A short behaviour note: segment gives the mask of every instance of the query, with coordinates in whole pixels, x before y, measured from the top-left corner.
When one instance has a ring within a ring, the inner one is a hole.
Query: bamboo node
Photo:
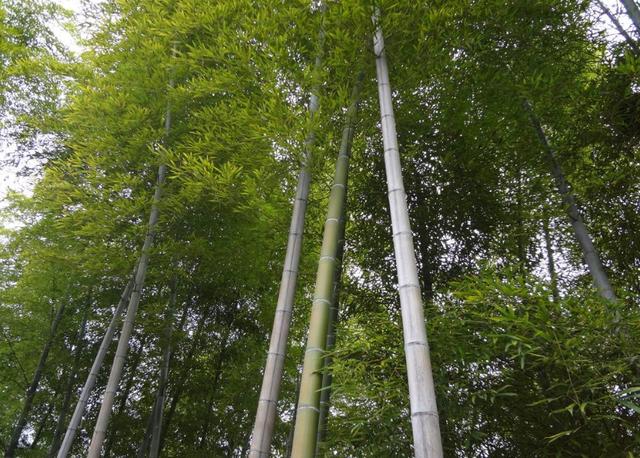
[[[320,413],[319,409],[317,407],[307,404],[300,404],[297,409],[297,410],[301,410],[308,409],[312,410],[318,413]]]
[[[417,412],[412,412],[411,416],[413,417],[416,416],[431,416],[437,418],[439,417],[437,411],[419,411]]]
[[[419,288],[419,285],[412,283],[405,283],[407,284],[400,285],[398,286],[398,290],[400,290],[406,288]]]
[[[417,345],[421,346],[428,347],[427,343],[422,341],[412,341],[405,343],[405,347]]]
[[[335,262],[336,260],[336,258],[332,256],[321,256],[319,261],[328,260]]]

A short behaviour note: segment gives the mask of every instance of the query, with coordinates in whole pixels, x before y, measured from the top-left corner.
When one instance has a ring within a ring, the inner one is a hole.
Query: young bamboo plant
[[[329,205],[324,228],[322,245],[318,267],[307,343],[303,366],[292,448],[292,457],[312,457],[316,454],[320,408],[320,401],[323,376],[324,353],[326,349],[328,333],[331,327],[332,302],[339,260],[340,242],[343,237],[346,200],[346,191],[349,161],[354,130],[353,123],[357,111],[362,75],[360,75],[353,91],[353,101],[348,111],[339,154],[337,160],[334,181],[329,198]]]
[[[376,28],[374,40],[374,50],[376,63],[384,154],[397,274],[403,326],[403,334],[407,369],[414,448],[414,456],[418,458],[441,458],[443,454],[428,342],[426,332],[423,306],[417,271],[416,261],[403,181],[392,101],[390,82],[383,35],[379,20],[379,13],[377,8],[373,16],[373,21]]]

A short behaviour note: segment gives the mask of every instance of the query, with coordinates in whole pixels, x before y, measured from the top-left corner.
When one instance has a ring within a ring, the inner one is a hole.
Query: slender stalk
[[[49,423],[48,420],[52,413],[54,406],[54,402],[49,403],[46,411],[34,435],[33,442],[29,446],[30,449],[35,450],[42,436],[42,434],[45,428]],[[57,396],[57,392],[53,394]]]
[[[220,386],[220,381],[223,371],[223,367],[226,357],[225,351],[228,345],[229,336],[231,332],[230,328],[225,334],[220,343],[220,349],[217,356],[215,364],[214,373],[212,381],[212,389],[209,395],[209,400],[207,404],[207,412],[205,420],[202,426],[202,431],[200,435],[200,441],[198,447],[200,450],[206,447],[212,414],[212,410],[216,395],[218,394]]]
[[[293,208],[286,251],[275,314],[256,416],[251,439],[249,458],[269,457],[277,410],[277,406],[287,347],[287,343],[295,294],[301,252],[306,210],[310,184],[310,172],[309,167],[315,135],[312,125],[306,139]],[[312,124],[319,107],[319,88],[316,84],[310,98],[309,113]],[[321,27],[318,38],[318,53],[315,60],[314,68],[317,75],[322,65],[322,51],[324,40],[324,32]],[[321,8],[322,13],[325,7],[323,2]]]
[[[165,319],[166,323],[164,341],[164,348],[161,365],[158,390],[156,397],[151,443],[150,454],[150,458],[158,458],[160,451],[160,445],[161,431],[163,419],[163,412],[167,389],[170,362],[172,350],[171,342],[173,330],[173,316],[176,302],[177,290],[177,286],[174,278],[171,290],[171,297],[168,305]]]
[[[138,449],[137,458],[145,458],[151,441],[151,437],[153,432],[154,421],[156,417],[157,403],[158,402],[154,402],[151,413],[148,418],[144,436],[142,441]]]
[[[640,9],[634,0],[620,0],[624,7],[626,11],[628,16],[633,23],[637,34],[640,34]]]
[[[195,330],[191,339],[191,344],[183,361],[182,368],[180,375],[172,385],[174,388],[162,429],[160,444],[161,451],[178,404],[181,398],[191,372],[191,365],[196,355],[196,351],[202,348],[205,332],[205,327],[210,310],[209,306],[199,319]],[[217,319],[217,313],[215,317]]]
[[[70,406],[73,389],[77,379],[81,356],[84,346],[84,340],[86,332],[87,317],[92,301],[89,299],[84,311],[81,324],[74,342],[75,344],[74,361],[71,369],[62,404],[54,432],[51,445],[48,456],[52,457],[56,456],[60,443],[66,417]]]
[[[327,215],[324,228],[322,245],[316,278],[315,290],[301,380],[300,395],[298,402],[292,452],[292,457],[314,457],[316,450],[320,402],[320,391],[322,387],[324,354],[331,320],[331,310],[337,270],[340,241],[343,237],[349,160],[354,130],[353,122],[357,109],[361,77],[359,77],[353,91],[353,101],[347,113],[347,119],[337,160],[334,181],[330,194]]]
[[[607,16],[618,31],[620,33],[636,55],[640,52],[640,50],[636,42],[627,32],[622,26],[616,17],[603,2],[599,0],[595,0],[595,1],[603,12]]]
[[[130,299],[109,378],[88,452],[88,458],[98,458],[105,438],[109,421],[111,416],[114,398],[117,391],[129,346],[129,339],[133,330],[134,323],[147,271],[150,253],[154,241],[159,213],[159,205],[162,195],[162,188],[164,183],[167,168],[165,164],[160,164],[157,179],[148,225],[148,228],[138,266],[133,289]],[[167,138],[171,127],[171,110],[168,106],[165,122],[165,135]]]
[[[546,217],[543,221],[543,231],[545,243],[545,247],[547,256],[547,266],[550,277],[551,288],[554,301],[556,304],[559,300],[558,280],[556,271],[555,264],[553,249],[550,230],[549,225],[549,219]]]
[[[412,234],[410,226],[402,175],[388,68],[385,52],[383,33],[379,21],[379,12],[376,8],[373,18],[376,29],[374,41],[374,49],[376,61],[384,154],[393,236],[403,328],[404,344],[407,369],[414,447],[414,455],[418,458],[439,458],[443,456],[433,377],[425,325],[424,313],[418,277]]]
[[[62,443],[56,458],[66,458],[72,446],[74,438],[79,426],[91,392],[96,382],[98,374],[113,338],[119,318],[130,297],[133,287],[134,279],[131,278],[124,290],[105,334],[88,375],[75,408],[74,412],[68,426]]]
[[[584,258],[594,283],[600,294],[604,299],[611,300],[617,299],[585,223],[559,163],[554,150],[550,144],[540,122],[529,101],[525,100],[523,105],[533,127],[545,152],[547,161],[571,223],[577,240],[581,246]]]
[[[41,378],[43,374],[45,365],[55,337],[66,306],[66,302],[62,302],[57,311],[53,319],[48,338],[44,346],[30,385],[27,391],[24,403],[23,408],[13,430],[11,437],[5,452],[5,458],[11,458],[15,457],[16,450],[18,447],[19,441],[27,421]]]
[[[144,349],[146,344],[147,336],[143,334],[140,338],[137,348],[131,359],[127,377],[122,392],[119,397],[118,405],[115,410],[115,418],[121,418],[125,412],[127,401],[136,381],[136,375],[138,375],[138,368],[142,360]],[[111,427],[104,447],[104,453],[103,457],[107,458],[111,456],[111,451],[113,446],[116,441],[118,430],[118,423],[114,422]]]

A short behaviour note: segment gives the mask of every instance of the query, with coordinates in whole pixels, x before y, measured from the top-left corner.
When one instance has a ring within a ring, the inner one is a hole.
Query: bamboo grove
[[[30,183],[22,192],[8,192],[0,210],[0,442],[6,457],[224,457],[386,457],[639,456],[640,448],[640,10],[636,1],[518,0],[407,1],[403,0],[104,0],[84,3],[81,17],[45,0],[3,0],[0,4],[0,138],[6,170],[20,172],[7,184]],[[74,54],[58,40],[61,24],[74,29],[82,50]]]

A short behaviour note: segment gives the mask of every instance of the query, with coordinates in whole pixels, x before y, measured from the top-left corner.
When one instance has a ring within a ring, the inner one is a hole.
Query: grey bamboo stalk
[[[556,270],[552,243],[550,230],[549,225],[549,218],[545,218],[543,221],[543,232],[547,257],[547,265],[550,278],[550,282],[552,293],[553,298],[556,303],[559,301],[558,279]]]
[[[160,453],[160,443],[164,406],[166,395],[172,347],[171,343],[173,330],[173,317],[177,295],[177,287],[175,278],[172,283],[171,294],[170,300],[167,309],[164,349],[161,364],[159,384],[156,399],[156,406],[153,418],[153,422],[150,453],[150,458],[157,458]]]
[[[81,421],[89,399],[90,394],[96,382],[98,374],[113,338],[118,321],[129,299],[133,287],[134,279],[131,278],[124,290],[107,329],[88,375],[77,404],[68,426],[62,443],[56,458],[66,458],[72,446],[74,438]]]
[[[309,112],[312,125],[305,141],[303,156],[299,174],[286,251],[275,314],[256,416],[251,438],[249,458],[269,457],[277,412],[277,406],[287,347],[287,343],[295,294],[301,252],[306,210],[310,184],[310,176],[309,163],[311,159],[311,150],[315,140],[313,121],[319,108],[319,86],[315,85],[310,97]],[[324,40],[324,32],[321,27],[318,37],[318,53],[315,60],[314,71],[318,74],[322,64],[322,52]],[[323,2],[320,7],[323,13],[325,7]]]
[[[636,56],[640,51],[635,41],[622,26],[614,14],[610,11],[608,7],[599,0],[595,0],[599,7],[610,20],[614,26],[623,37],[627,43],[631,48]]]
[[[339,222],[339,234],[336,267],[334,275],[330,310],[329,323],[326,342],[326,351],[330,352],[334,349],[336,337],[336,328],[339,315],[339,295],[341,284],[345,238],[345,229],[347,217],[346,204]],[[321,387],[318,427],[315,456],[320,456],[324,453],[330,402],[332,379],[332,372],[330,367],[332,363],[332,357],[327,355],[324,359],[323,366],[324,366]],[[344,151],[347,156],[351,155],[354,125],[359,103],[361,88],[365,73],[361,71],[358,76],[352,95],[352,103],[347,114],[341,142],[340,151]],[[345,190],[348,190],[348,186],[345,182]]]
[[[20,438],[27,421],[30,410],[42,376],[47,359],[55,338],[59,324],[62,319],[66,304],[65,302],[62,302],[57,311],[51,326],[48,338],[43,348],[35,371],[30,385],[26,393],[24,405],[13,431],[5,452],[5,458],[13,458],[19,443]]]
[[[165,164],[160,164],[148,224],[148,228],[138,266],[133,289],[130,299],[109,378],[87,456],[91,458],[98,458],[105,438],[115,396],[121,377],[129,346],[129,339],[133,330],[134,322],[140,300],[148,265],[150,251],[154,241],[159,213],[159,205],[162,195],[162,188],[164,183],[167,168]],[[168,107],[165,122],[165,136],[167,136],[171,127],[171,111]]]
[[[629,17],[633,23],[637,34],[640,34],[640,9],[634,0],[620,0],[624,7]]]
[[[412,234],[403,182],[389,76],[383,34],[379,21],[379,12],[377,8],[372,19],[376,27],[374,42],[374,48],[378,85],[385,164],[398,282],[398,286],[402,317],[405,354],[407,370],[414,448],[414,456],[418,458],[439,458],[443,456],[433,377],[428,344]]]
[[[567,214],[573,227],[576,238],[582,249],[583,255],[594,283],[600,294],[604,299],[613,300],[617,299],[601,261],[582,216],[559,163],[554,150],[550,144],[540,122],[529,101],[524,100],[523,105],[531,123],[542,145],[559,193],[560,193]]]
[[[357,107],[357,100],[361,84],[357,83],[354,88],[354,100],[347,113],[347,124],[344,130],[340,149],[336,164],[334,183],[331,189],[323,234],[323,238],[317,274],[307,342],[303,366],[292,450],[292,458],[314,457],[316,449],[320,401],[320,390],[322,386],[322,370],[330,321],[331,309],[336,273],[338,266],[339,243],[341,236],[346,203],[346,190],[351,146],[353,135],[353,121]]]

